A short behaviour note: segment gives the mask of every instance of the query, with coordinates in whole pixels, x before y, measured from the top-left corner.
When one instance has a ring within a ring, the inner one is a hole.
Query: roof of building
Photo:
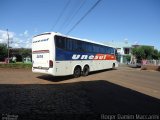
[[[105,42],[103,43],[110,46],[114,46],[116,48],[127,48],[125,47],[130,48],[132,47],[132,44],[127,42]]]

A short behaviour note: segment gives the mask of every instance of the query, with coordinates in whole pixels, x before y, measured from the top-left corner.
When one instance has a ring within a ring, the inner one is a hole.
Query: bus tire
[[[89,66],[87,65],[85,65],[83,69],[83,76],[88,76],[89,72]]]
[[[113,63],[112,68],[114,71],[115,69],[115,63]]]
[[[74,71],[73,76],[76,78],[81,76],[81,69],[78,65],[77,67],[75,67]]]

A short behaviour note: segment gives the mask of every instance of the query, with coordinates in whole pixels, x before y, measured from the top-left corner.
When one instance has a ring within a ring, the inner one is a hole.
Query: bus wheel
[[[114,71],[115,67],[115,63],[113,63],[112,68]]]
[[[83,71],[83,76],[87,76],[89,73],[89,66],[85,65],[87,66],[84,66]]]
[[[81,71],[80,67],[76,67],[74,70],[74,73],[73,74],[75,78],[80,77],[81,73]]]

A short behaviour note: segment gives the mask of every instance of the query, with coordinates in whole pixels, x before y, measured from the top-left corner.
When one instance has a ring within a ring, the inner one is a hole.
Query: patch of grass
[[[8,64],[0,64],[0,68],[17,68],[15,69],[22,68],[32,68],[32,64],[30,63],[10,63]]]

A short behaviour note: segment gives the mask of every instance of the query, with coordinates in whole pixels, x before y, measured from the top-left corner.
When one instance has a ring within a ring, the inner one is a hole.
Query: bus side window
[[[101,54],[105,54],[105,46],[100,46],[100,52]]]
[[[57,48],[61,47],[60,46],[60,42],[61,43],[59,39],[59,36],[56,36],[55,39],[55,43]]]
[[[87,52],[87,45],[86,47],[87,42],[82,42],[82,50],[83,52]]]
[[[56,43],[56,47],[59,48],[64,49],[65,47],[65,40],[64,42],[63,37],[57,36],[56,37],[56,41],[55,39]]]
[[[109,46],[107,49],[107,54],[111,54],[111,48]]]
[[[71,51],[72,51],[73,47],[72,49],[72,40],[70,38],[66,38],[66,50]]]
[[[111,48],[109,46],[109,54],[111,54]]]
[[[105,48],[105,53],[108,54],[109,52],[108,51],[108,47]]]
[[[61,49],[65,49],[65,44],[66,42],[64,37],[61,37],[61,41],[60,46]]]
[[[76,49],[74,49],[78,52],[82,51],[81,50],[81,42],[80,41],[76,41],[77,45]]]
[[[108,54],[114,54],[114,49],[110,47],[108,47]]]
[[[87,52],[93,52],[93,47],[91,43],[87,43]]]
[[[111,48],[111,54],[114,54],[114,50],[115,49]]]
[[[99,53],[99,47],[100,46],[96,45],[96,52]]]
[[[77,41],[76,40],[72,40],[72,49],[73,51],[77,51],[78,47],[77,46]]]
[[[96,52],[96,48],[94,44],[93,45],[93,52],[95,53]]]

